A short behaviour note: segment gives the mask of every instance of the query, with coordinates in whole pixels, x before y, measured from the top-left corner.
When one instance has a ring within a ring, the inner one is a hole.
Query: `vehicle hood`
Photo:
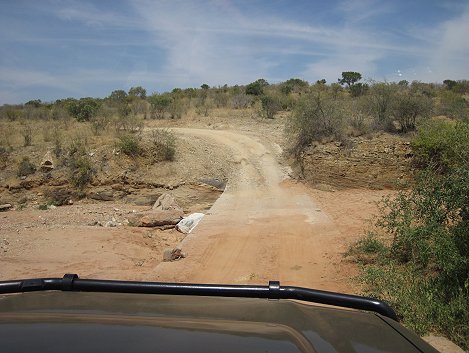
[[[417,337],[393,321],[376,314],[312,305],[307,305],[288,300],[280,300],[137,294],[68,292],[32,292],[27,293],[0,295],[0,350],[6,352],[134,352],[225,352],[369,352],[436,352]]]

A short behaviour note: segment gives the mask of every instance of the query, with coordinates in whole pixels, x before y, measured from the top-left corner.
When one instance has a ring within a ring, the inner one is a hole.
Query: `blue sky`
[[[211,86],[245,84],[262,77],[273,83],[296,77],[312,82],[324,78],[329,82],[336,82],[342,71],[360,71],[365,78],[393,81],[404,79],[437,82],[447,79],[469,79],[469,0],[422,0],[388,1],[366,0],[315,1],[273,0],[214,0],[210,1],[144,0],[122,1],[0,0],[0,104],[24,102],[34,98],[48,101],[68,97],[106,97],[115,89],[127,90],[132,86],[142,85],[150,94],[175,88],[198,87],[204,82]]]

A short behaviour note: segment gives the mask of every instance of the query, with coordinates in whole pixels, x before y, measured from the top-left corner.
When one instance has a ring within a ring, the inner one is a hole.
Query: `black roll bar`
[[[77,274],[65,274],[63,278],[41,278],[6,281],[0,281],[0,294],[51,290],[97,292],[156,294],[185,295],[202,296],[231,297],[263,298],[272,299],[291,299],[375,312],[392,319],[398,322],[398,317],[392,308],[385,302],[371,298],[292,286],[281,286],[279,281],[270,281],[268,286],[250,285],[235,285],[201,284],[153,282],[122,281],[112,280],[80,279]]]

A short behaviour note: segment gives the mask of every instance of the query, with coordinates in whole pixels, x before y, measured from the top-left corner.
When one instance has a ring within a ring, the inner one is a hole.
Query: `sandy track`
[[[230,283],[263,283],[269,280],[279,280],[284,284],[292,284],[330,290],[351,291],[345,279],[347,271],[341,261],[344,239],[331,219],[311,197],[305,187],[287,180],[286,173],[276,160],[275,152],[270,150],[256,138],[234,132],[197,129],[176,129],[178,133],[212,140],[229,149],[236,168],[223,194],[215,203],[208,214],[194,231],[181,244],[183,251],[187,253],[187,258],[178,262],[160,263],[156,268],[156,276],[158,280],[183,282]]]

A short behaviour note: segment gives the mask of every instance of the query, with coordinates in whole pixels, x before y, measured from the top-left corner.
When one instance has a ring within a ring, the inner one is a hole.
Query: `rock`
[[[154,205],[157,200],[161,195],[162,194],[153,194],[149,195],[129,195],[125,198],[125,202],[140,206],[150,206]]]
[[[67,188],[50,188],[46,193],[47,199],[52,202],[53,202],[54,205],[58,206],[70,204],[73,192]]]
[[[105,222],[103,226],[106,227],[117,227],[118,225],[118,223],[116,221],[113,220]]]
[[[218,179],[214,178],[215,179],[202,179],[201,182],[208,185],[213,187],[219,190],[224,190],[226,186],[226,183]]]
[[[182,219],[183,215],[182,210],[177,210],[173,209],[171,210],[154,210],[143,212],[137,213],[129,216],[128,221],[130,226],[145,227],[155,227],[169,225],[175,225]]]
[[[88,197],[95,200],[108,201],[113,201],[114,199],[114,191],[112,190],[104,190],[100,191],[90,192],[88,195]]]
[[[166,262],[172,261],[179,260],[186,257],[185,253],[183,253],[181,249],[177,248],[173,249],[168,249],[165,249],[163,255],[163,261]]]
[[[152,208],[152,210],[173,210],[180,211],[182,214],[183,212],[182,208],[178,205],[173,195],[166,193],[164,193],[159,197],[155,203]]]
[[[0,207],[0,212],[6,211],[10,209],[11,207],[12,209],[12,205],[8,203],[4,204],[1,204]]]
[[[44,156],[42,160],[40,165],[40,169],[45,172],[47,172],[52,170],[55,168],[53,160],[52,154],[49,150]]]

